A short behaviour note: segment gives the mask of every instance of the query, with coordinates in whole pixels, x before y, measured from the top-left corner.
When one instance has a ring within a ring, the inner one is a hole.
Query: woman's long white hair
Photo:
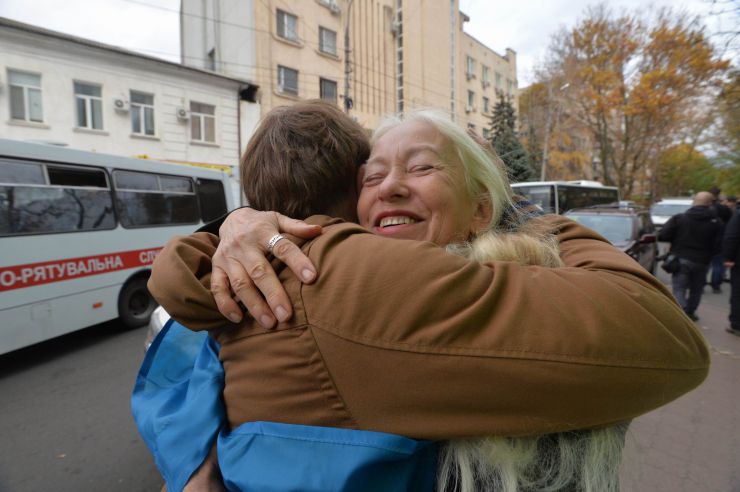
[[[437,487],[438,492],[463,492],[486,491],[517,492],[532,491],[615,492],[619,490],[619,470],[627,427],[626,423],[596,430],[582,430],[530,437],[487,437],[451,440],[444,444],[439,457]],[[489,226],[465,243],[447,246],[448,251],[482,262],[493,261],[506,261],[557,268],[563,265],[559,256],[558,239],[536,219],[526,220],[513,211],[511,190],[503,163],[495,154],[489,153],[443,113],[432,110],[414,111],[404,118],[390,118],[381,123],[373,135],[373,143],[389,130],[406,121],[422,121],[432,125],[451,142],[463,166],[464,182],[471,199],[486,199],[490,202],[492,214]],[[501,220],[508,213],[508,221]]]

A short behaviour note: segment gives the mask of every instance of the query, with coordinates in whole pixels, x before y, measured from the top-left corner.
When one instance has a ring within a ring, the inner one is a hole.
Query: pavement
[[[714,294],[708,285],[697,312],[700,319],[696,322],[711,348],[712,363],[707,380],[696,390],[661,408],[634,420],[628,432],[621,474],[621,492],[740,492],[740,337],[727,333],[729,306],[729,284],[725,283],[721,294]],[[668,277],[661,271],[658,277],[668,284]]]

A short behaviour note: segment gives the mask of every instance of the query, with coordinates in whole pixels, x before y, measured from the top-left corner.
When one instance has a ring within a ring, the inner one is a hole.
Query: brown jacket
[[[225,325],[208,290],[210,262],[219,238],[206,233],[173,239],[157,257],[148,288],[174,319],[193,329],[210,329],[221,345],[220,355],[226,374],[224,396],[230,426],[260,420],[385,431],[417,438],[438,439],[486,435],[531,435],[604,425],[632,418],[675,399],[700,384],[707,375],[709,355],[701,335],[659,281],[595,233],[564,217],[545,217],[557,229],[565,267],[557,269],[500,262],[481,265],[453,255],[430,243],[379,237],[358,226],[318,216],[308,220],[325,226],[322,236],[301,245],[318,269],[319,277],[313,285],[302,285],[287,268],[280,267],[279,275],[294,304],[295,318],[268,331],[249,319],[238,326]]]

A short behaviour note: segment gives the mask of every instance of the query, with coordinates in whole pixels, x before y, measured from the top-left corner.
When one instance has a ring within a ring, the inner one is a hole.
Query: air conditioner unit
[[[465,110],[467,114],[468,113],[475,111],[473,110],[475,109],[471,106],[466,106]]]
[[[333,15],[338,15],[341,13],[341,9],[340,8],[335,1],[331,1],[329,4],[329,8]]]
[[[183,107],[179,107],[181,108],[177,108],[176,113],[177,118],[180,120],[185,121],[189,120],[190,116],[190,111]]]
[[[127,99],[123,98],[115,98],[113,102],[114,109],[119,112],[128,112],[130,109],[130,103]]]

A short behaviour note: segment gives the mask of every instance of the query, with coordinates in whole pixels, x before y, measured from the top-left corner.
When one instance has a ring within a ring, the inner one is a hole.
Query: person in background
[[[711,208],[716,217],[719,218],[723,225],[727,224],[732,216],[733,210],[727,204],[720,200],[721,189],[714,185],[709,191],[713,197],[713,201]],[[711,262],[710,283],[713,293],[717,294],[721,293],[721,286],[725,275],[725,268],[723,264],[722,256],[719,252],[712,257]]]
[[[733,215],[737,212],[737,197],[734,195],[727,195],[723,203],[723,205],[729,208]]]
[[[670,251],[680,258],[680,270],[672,275],[672,286],[674,296],[689,317],[694,321],[698,321],[696,310],[700,303],[708,269],[713,257],[719,255],[724,225],[712,208],[716,198],[709,192],[698,192],[694,198],[692,207],[685,212],[671,217],[658,234],[658,240],[671,243]]]
[[[740,336],[740,214],[736,209],[733,216],[727,225],[723,241],[722,250],[722,255],[724,262],[724,266],[730,269],[731,280],[730,311],[729,317],[730,325],[727,329],[729,333]]]

